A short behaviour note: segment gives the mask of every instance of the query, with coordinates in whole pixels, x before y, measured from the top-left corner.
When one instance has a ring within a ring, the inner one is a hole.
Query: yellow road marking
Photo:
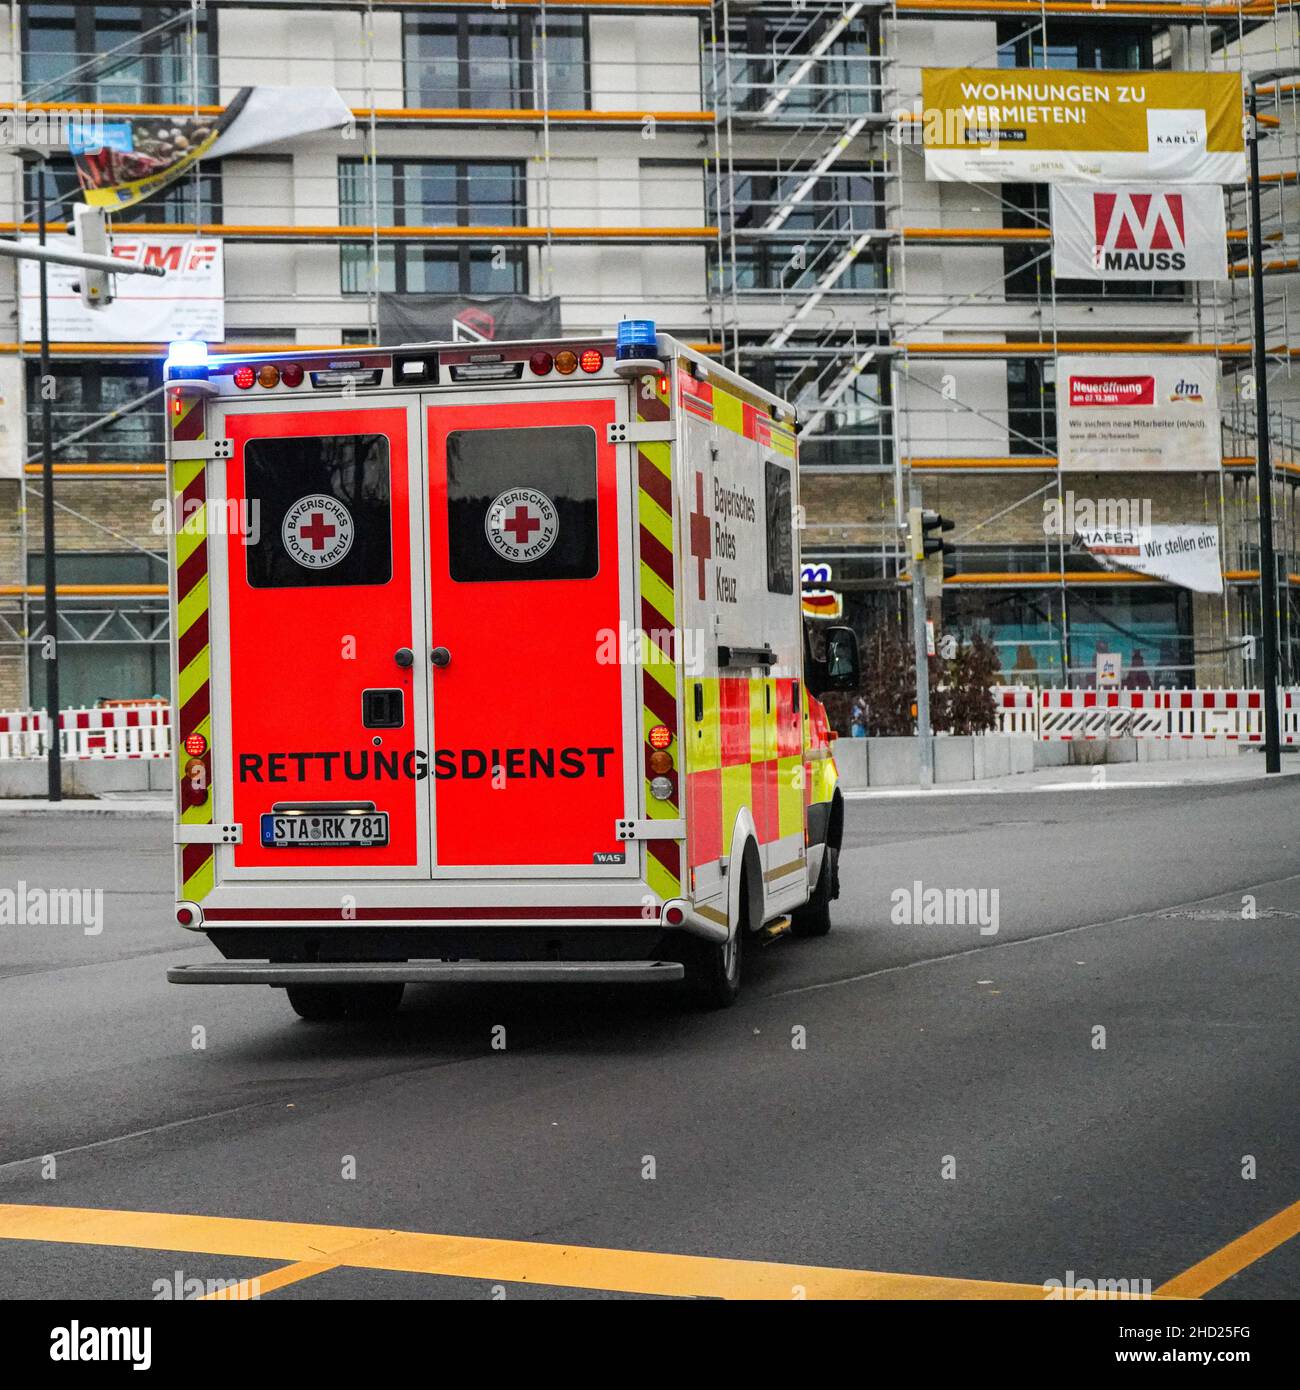
[[[743,1260],[263,1220],[115,1210],[0,1204],[0,1239],[148,1249],[287,1261],[291,1268],[262,1276],[263,1290],[276,1274],[289,1275],[293,1266],[350,1267],[474,1279],[656,1295],[740,1299],[917,1299],[1044,1300],[1042,1285],[925,1276]]]
[[[240,1280],[236,1285],[204,1295],[198,1301],[235,1301],[250,1300],[263,1294],[317,1275],[338,1267],[337,1262],[314,1262],[302,1261],[276,1269],[250,1279]]]
[[[1300,1233],[1300,1201],[1288,1207],[1161,1286],[1155,1293],[1174,1297],[1199,1298]]]

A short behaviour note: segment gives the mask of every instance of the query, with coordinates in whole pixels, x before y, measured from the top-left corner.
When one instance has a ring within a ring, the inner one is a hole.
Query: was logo
[[[355,534],[354,521],[348,508],[334,497],[322,494],[304,496],[293,504],[286,513],[281,530],[283,545],[293,560],[305,568],[319,570],[337,565],[351,550]]]
[[[558,513],[550,498],[536,488],[516,487],[502,493],[490,504],[485,517],[485,529],[488,541],[496,552],[511,562],[526,563],[539,559],[551,549],[558,536]]]

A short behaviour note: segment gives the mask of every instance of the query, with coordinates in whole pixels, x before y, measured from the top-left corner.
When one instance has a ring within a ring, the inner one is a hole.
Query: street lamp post
[[[1265,324],[1258,110],[1258,89],[1261,83],[1274,83],[1285,77],[1300,75],[1300,68],[1283,68],[1249,75],[1249,116],[1252,304],[1253,310],[1253,357],[1256,399],[1256,437],[1263,703],[1264,707],[1266,775],[1281,772],[1278,690],[1278,592],[1273,520],[1272,471],[1267,398],[1267,352]]]

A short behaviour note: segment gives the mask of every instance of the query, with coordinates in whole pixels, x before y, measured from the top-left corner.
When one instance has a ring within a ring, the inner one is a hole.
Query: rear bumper
[[[211,963],[174,966],[167,971],[168,982],[184,984],[258,984],[278,986],[294,984],[449,983],[582,983],[595,984],[673,982],[684,978],[683,965],[669,961],[536,961],[530,960],[464,961],[312,962],[288,964],[230,960]]]

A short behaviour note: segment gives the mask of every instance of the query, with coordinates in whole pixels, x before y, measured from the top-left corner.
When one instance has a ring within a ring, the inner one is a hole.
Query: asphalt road
[[[264,1278],[263,1298],[612,1297],[730,1286],[732,1260],[918,1275],[921,1293],[943,1278],[1038,1286],[1051,1279],[1131,1279],[1159,1288],[1300,1199],[1300,1004],[1300,778],[1278,783],[857,802],[850,805],[834,931],[822,941],[782,941],[749,955],[742,1003],[719,1014],[691,1014],[660,989],[411,988],[399,1017],[383,1024],[307,1025],[271,989],[167,986],[165,967],[215,954],[173,925],[166,821],[0,817],[0,886],[104,888],[104,928],[0,926],[0,1297],[154,1298],[160,1280]],[[1201,1277],[1207,1298],[1295,1297],[1300,1290],[1300,1239]],[[898,923],[893,894],[922,888],[997,890],[996,927]],[[705,1257],[712,1263],[585,1258],[575,1247]],[[395,1253],[381,1232],[469,1238]],[[139,1212],[206,1218],[142,1226]],[[782,1298],[805,1277],[776,1272],[772,1286]],[[323,1227],[361,1228],[336,1243]],[[373,1251],[332,1262],[335,1247]],[[61,1209],[105,1209],[102,1221]]]

